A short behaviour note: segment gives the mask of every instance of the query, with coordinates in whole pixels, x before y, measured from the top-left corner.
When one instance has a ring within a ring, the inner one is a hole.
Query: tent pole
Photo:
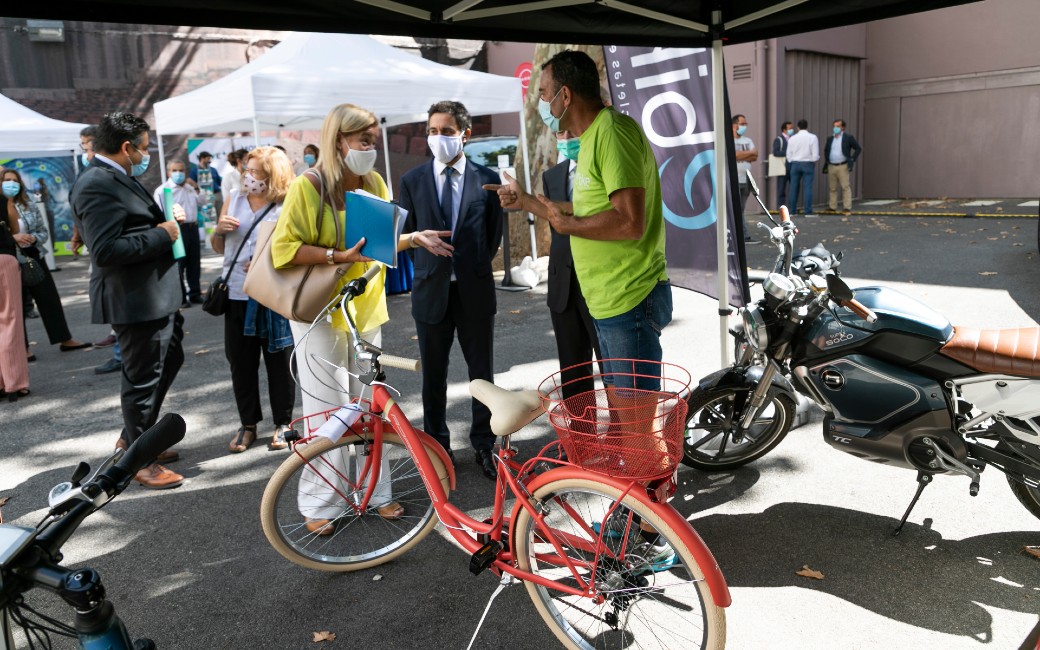
[[[716,181],[715,194],[717,210],[717,289],[719,304],[720,330],[720,348],[721,366],[729,366],[728,321],[729,306],[728,265],[728,195],[727,190],[726,137],[724,119],[724,82],[723,46],[719,29],[721,21],[721,11],[714,11],[711,16],[716,29],[712,43],[712,64],[713,108],[715,132],[715,163]]]
[[[383,138],[383,143],[386,178],[386,182],[391,202],[394,198],[394,195],[392,183],[389,152],[387,127],[384,122],[381,126]]]
[[[520,140],[522,149],[524,170],[524,181],[526,190],[530,195],[532,188],[526,128],[524,117],[524,111],[522,107],[519,112],[520,124]],[[531,244],[531,254],[532,260],[537,260],[537,255],[536,232],[533,215],[527,213],[526,215],[529,225]],[[509,274],[509,269],[506,269],[506,273]]]
[[[259,139],[260,132],[258,120],[255,113],[253,117],[254,137],[254,146],[259,148],[260,144]]]
[[[164,182],[167,177],[166,166],[166,160],[164,152],[163,139],[162,135],[157,133],[158,147],[158,153],[160,165],[161,177],[160,181]]]

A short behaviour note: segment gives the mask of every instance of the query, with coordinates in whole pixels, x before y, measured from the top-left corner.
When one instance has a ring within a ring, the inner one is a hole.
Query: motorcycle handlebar
[[[877,320],[877,316],[873,311],[854,299],[850,299],[840,303],[845,307],[849,309],[869,323],[874,324]]]

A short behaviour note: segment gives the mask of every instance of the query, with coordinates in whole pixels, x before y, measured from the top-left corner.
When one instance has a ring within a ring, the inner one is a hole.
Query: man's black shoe
[[[189,301],[193,304],[202,304],[204,301],[202,297],[200,296],[192,296]]]
[[[453,452],[450,448],[446,448],[446,451],[449,458],[453,466],[457,465],[456,464],[456,460]]]
[[[497,479],[497,471],[494,462],[494,453],[490,450],[476,450],[475,455],[475,463],[480,466],[485,476],[491,479]]]
[[[105,374],[115,372],[121,370],[122,365],[120,361],[114,358],[112,358],[104,363],[94,368],[94,374]]]
[[[181,309],[187,309],[192,307],[192,304],[188,300],[184,300],[181,305]]]

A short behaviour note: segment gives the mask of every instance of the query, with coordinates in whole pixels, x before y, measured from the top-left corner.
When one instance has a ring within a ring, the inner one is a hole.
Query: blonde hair
[[[318,164],[326,188],[337,188],[343,177],[346,166],[337,143],[340,133],[348,135],[364,131],[379,124],[377,116],[368,110],[352,104],[342,104],[333,108],[326,117],[321,130]],[[373,182],[370,176],[376,173],[373,169],[363,179],[364,185],[371,186]]]
[[[282,203],[295,176],[292,164],[286,153],[274,146],[262,146],[254,149],[245,156],[244,163],[248,163],[251,158],[257,160],[268,177],[266,181],[267,188],[264,198],[271,203]]]

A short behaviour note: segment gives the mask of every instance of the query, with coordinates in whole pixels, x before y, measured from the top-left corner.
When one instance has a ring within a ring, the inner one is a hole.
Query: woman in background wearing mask
[[[295,179],[289,190],[272,238],[271,249],[274,267],[354,263],[334,289],[335,294],[351,280],[363,275],[369,264],[377,264],[360,254],[364,239],[348,247],[336,234],[345,232],[345,193],[360,189],[389,201],[389,191],[382,177],[373,170],[378,154],[376,146],[379,135],[378,119],[372,112],[351,104],[343,104],[333,108],[323,121],[317,165]],[[325,359],[356,374],[360,371],[354,360],[352,340],[343,314],[336,310],[330,322],[321,320],[312,328],[310,323],[291,321],[291,329],[297,348],[296,364],[305,415],[312,415],[343,406],[361,393],[362,384],[352,376],[348,386],[339,385],[330,368],[319,359]],[[343,511],[328,495],[332,493],[328,477],[307,479],[306,473],[301,479],[299,502],[308,530],[317,535],[331,535],[334,531],[333,519]],[[389,319],[384,288],[385,272],[384,268],[367,287],[366,292],[349,303],[350,314],[363,338],[377,346],[381,343],[380,326]],[[390,490],[388,460],[384,456],[381,472],[383,479],[377,486],[371,502],[378,515],[386,519],[400,519],[405,509],[394,500]],[[402,238],[399,250],[412,244],[436,248],[442,246],[435,231],[426,231]],[[329,458],[338,451],[323,456],[344,475],[356,475],[355,471],[347,472],[348,458]],[[318,225],[319,208],[322,213],[320,231]],[[350,453],[343,447],[342,455]]]
[[[304,147],[303,161],[307,168],[312,168],[317,164],[319,153],[319,148],[313,144],[309,144]]]
[[[225,354],[231,369],[232,385],[241,425],[228,446],[231,453],[243,452],[256,440],[258,423],[263,419],[260,400],[259,361],[262,356],[266,368],[274,431],[269,450],[283,449],[288,446],[284,436],[293,418],[295,391],[290,368],[293,339],[286,319],[249,298],[243,291],[246,272],[254,251],[258,230],[252,226],[258,221],[277,221],[287,192],[294,178],[291,162],[284,152],[266,145],[244,155],[245,172],[241,178],[241,190],[233,190],[224,205],[211,240],[213,250],[224,255],[222,275],[228,284],[228,299],[224,319]]]
[[[23,257],[37,259],[44,273],[44,280],[32,288],[23,287],[22,291],[30,294],[37,305],[51,345],[59,344],[62,352],[77,350],[92,347],[90,342],[83,343],[73,339],[66,320],[60,297],[44,258],[45,247],[49,239],[46,222],[29,196],[19,173],[13,169],[5,169],[0,174],[0,186],[7,201],[6,217],[9,223],[17,225],[17,229],[12,228],[14,238]],[[35,361],[35,355],[28,352],[28,338],[26,333],[26,348],[28,361]]]
[[[21,345],[24,337],[24,325],[20,290],[21,284],[20,271],[16,255],[19,245],[14,238],[17,231],[12,230],[9,219],[9,199],[0,193],[0,397],[12,402],[23,396],[29,395],[29,372],[26,358],[22,353]]]

